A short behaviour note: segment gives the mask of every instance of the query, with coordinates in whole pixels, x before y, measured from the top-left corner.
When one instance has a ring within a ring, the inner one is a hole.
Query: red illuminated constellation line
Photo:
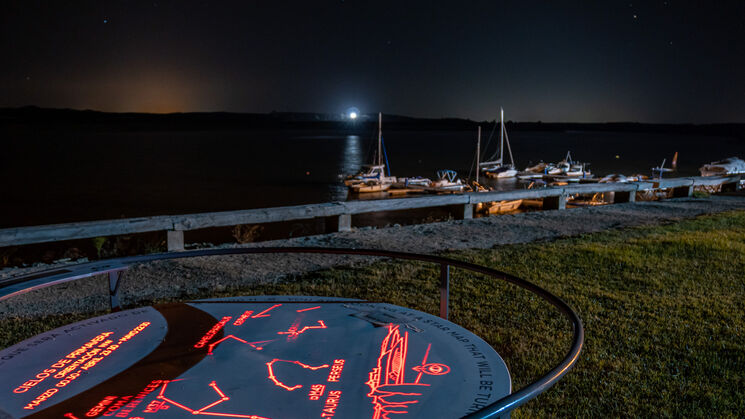
[[[372,419],[389,419],[389,414],[407,414],[409,404],[419,403],[415,396],[421,396],[423,393],[396,391],[395,387],[408,386],[430,386],[419,382],[423,374],[434,375],[445,375],[451,370],[447,365],[426,362],[431,347],[429,343],[421,364],[411,369],[420,372],[414,382],[406,382],[405,377],[408,346],[408,331],[401,337],[398,325],[388,324],[388,335],[383,339],[377,364],[369,374],[369,379],[366,383],[371,389],[367,395],[371,398],[374,408]],[[411,396],[409,400],[401,396]]]
[[[273,309],[282,305],[283,304],[275,304],[267,309],[251,317],[252,318],[256,318],[269,317],[271,316],[266,314],[266,313]]]
[[[439,363],[426,363],[427,358],[429,354],[431,347],[431,343],[428,346],[421,364],[412,368],[415,371],[419,373],[416,378],[414,382],[418,384],[423,374],[434,375],[444,375],[450,372],[449,366]]]
[[[231,335],[226,336],[219,340],[209,345],[208,350],[208,355],[212,355],[214,347],[228,339],[234,339],[250,346],[257,350],[262,350],[264,346],[260,346],[260,345],[272,342],[275,340],[266,340],[262,341],[248,342],[245,340],[237,337],[231,334]]]
[[[299,319],[286,331],[281,331],[276,333],[288,335],[287,338],[288,341],[296,339],[301,334],[311,329],[326,329],[327,327],[322,319],[317,321],[318,325],[316,326],[306,326],[301,329],[298,329],[300,320]],[[231,334],[223,338],[208,345],[208,355],[212,355],[215,347],[221,343],[228,339],[233,339],[249,345],[257,350],[262,350],[263,348],[262,344],[273,342],[275,340],[269,340],[250,342]],[[271,309],[271,308],[264,311],[265,312]]]
[[[296,310],[296,312],[303,312],[318,309],[322,307],[320,306],[316,306],[314,307],[306,308],[304,309]]]
[[[299,321],[298,319],[287,331],[282,331],[277,334],[284,334],[288,335],[287,340],[292,340],[297,338],[301,334],[311,329],[326,329],[327,327],[323,320],[317,320],[318,326],[306,326],[299,330],[298,331]]]
[[[276,377],[273,370],[273,363],[280,362],[293,363],[302,367],[306,369],[317,370],[323,368],[327,368],[329,367],[328,363],[323,365],[314,367],[297,361],[293,361],[277,359],[276,358],[266,364],[268,369],[268,378],[274,382],[274,384],[287,390],[288,391],[292,391],[302,387],[302,385],[289,386],[279,381]]]
[[[206,410],[231,399],[227,395],[220,390],[215,381],[210,382],[209,384],[220,398],[216,401],[201,408],[195,410],[174,401],[164,396],[168,384],[173,381],[166,381],[160,391],[156,398],[167,402],[177,407],[187,411],[194,415],[204,415],[239,418],[256,419],[270,419],[265,417],[254,415],[235,414],[229,413],[206,412]]]

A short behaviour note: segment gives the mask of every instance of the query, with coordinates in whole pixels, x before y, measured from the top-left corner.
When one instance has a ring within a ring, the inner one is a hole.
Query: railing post
[[[567,197],[563,192],[561,195],[545,197],[543,200],[543,209],[548,210],[562,210],[566,209],[566,205]]]
[[[464,220],[473,219],[474,209],[474,205],[469,203],[468,204],[464,204],[463,209],[463,218]]]
[[[613,203],[635,203],[636,191],[614,191],[614,196]]]
[[[338,229],[336,229],[340,232],[347,232],[352,230],[352,219],[351,214],[342,214],[338,216]]]
[[[693,185],[688,185],[690,186],[682,186],[674,188],[673,187],[672,193],[672,197],[674,198],[687,197],[691,197],[693,193]]]
[[[168,251],[184,251],[184,232],[179,230],[167,230],[167,247]]]
[[[124,271],[113,271],[108,273],[109,284],[110,306],[112,312],[120,311],[121,307],[118,293],[122,275]]]
[[[450,265],[445,263],[441,263],[440,298],[440,317],[448,321],[449,292],[449,285],[450,269]]]
[[[739,180],[735,182],[725,183],[721,184],[721,192],[734,192],[738,190],[739,184]]]

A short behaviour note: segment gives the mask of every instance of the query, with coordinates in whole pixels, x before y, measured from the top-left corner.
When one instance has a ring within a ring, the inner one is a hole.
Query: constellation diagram
[[[156,398],[157,400],[148,406],[149,411],[154,413],[159,410],[165,410],[169,408],[169,404],[195,415],[206,415],[228,417],[256,419],[269,419],[256,415],[215,412],[209,410],[231,399],[218,386],[216,381],[212,381],[208,384],[218,396],[218,400],[199,408],[194,409],[165,396],[168,383],[179,380],[165,382]],[[294,360],[287,360],[275,358],[266,364],[268,374],[267,378],[277,386],[287,391],[293,391],[303,387],[301,384],[289,385],[281,381],[274,372],[275,363],[289,363],[312,371],[332,367],[328,364],[313,366]],[[244,339],[233,334],[229,334],[207,345],[207,355],[213,355],[216,347],[227,341],[235,341],[249,346],[258,351],[263,350],[266,345],[278,339],[273,339],[254,341]],[[296,340],[301,334],[314,329],[326,329],[327,327],[323,320],[317,320],[315,324],[300,327],[302,317],[298,317],[286,331],[277,331],[278,335],[285,335],[288,342]],[[250,319],[270,318],[273,311],[284,304],[275,304],[255,314],[253,310],[247,310],[233,322],[233,326],[241,326]],[[227,324],[231,317],[225,316],[200,340],[203,346],[212,340],[219,329]],[[335,360],[334,367],[331,377],[338,377],[342,368],[336,363],[341,360]],[[298,314],[319,309],[321,305],[295,310]]]
[[[409,364],[409,331],[402,331],[399,324],[387,323],[385,327],[386,334],[380,343],[379,353],[365,383],[370,389],[366,395],[372,402],[372,419],[390,419],[408,414],[412,405],[419,403],[431,384],[423,382],[424,376],[442,376],[450,373],[450,367],[444,363],[430,362],[432,343],[428,343],[420,363]],[[261,361],[266,367],[266,379],[275,386],[287,392],[293,392],[307,386],[298,382],[303,374],[310,390],[307,396],[310,401],[321,400],[323,417],[333,417],[339,405],[341,395],[340,378],[346,360],[340,359],[315,364],[302,362],[296,358],[282,358],[276,357],[267,362]],[[283,336],[261,340],[252,340],[233,333],[215,340],[216,330],[227,325],[231,317],[224,316],[201,340],[207,348],[207,355],[213,355],[217,347],[229,341],[246,345],[256,351],[263,351],[268,344],[284,341],[292,345],[301,336],[312,331],[329,329],[325,320],[302,321],[304,316],[295,317],[288,329],[270,333]],[[183,410],[191,414],[254,419],[268,419],[257,414],[237,413],[226,413],[223,403],[232,399],[219,388],[216,380],[212,380],[208,385],[216,395],[216,400],[198,408],[189,406],[190,402],[182,402],[174,395],[166,396],[169,382],[164,383],[154,402],[149,407],[151,411],[164,410],[170,407]],[[274,304],[260,311],[247,310],[233,321],[232,326],[241,326],[254,319],[267,319],[281,313],[279,321],[288,314],[281,304]],[[328,370],[328,376],[320,380],[308,380],[303,371],[310,372]],[[318,310],[321,305],[292,310],[298,314]]]
[[[327,327],[323,320],[317,320],[318,326],[306,326],[299,330],[299,320],[296,320],[290,328],[286,331],[281,331],[277,334],[283,334],[288,335],[286,340],[290,341],[295,339],[301,334],[311,329],[326,329]]]
[[[305,369],[316,370],[323,368],[328,368],[330,365],[326,364],[314,367],[295,360],[294,361],[277,359],[276,358],[271,361],[266,363],[268,371],[268,378],[276,385],[288,391],[293,391],[304,386],[300,385],[289,386],[279,381],[274,373],[273,367],[276,362],[282,362],[295,364],[300,366]]]
[[[208,356],[213,354],[214,347],[225,341],[229,339],[233,339],[240,342],[248,345],[252,347],[257,350],[263,350],[263,345],[267,343],[273,342],[275,340],[267,340],[261,341],[249,342],[243,339],[237,337],[233,334],[226,336],[208,346]]]
[[[439,363],[426,363],[431,347],[431,342],[428,346],[421,364],[411,368],[418,373],[414,380],[406,383],[406,364],[408,353],[408,331],[401,336],[399,330],[399,325],[389,324],[387,336],[382,341],[376,365],[369,374],[369,378],[366,383],[370,388],[370,392],[366,395],[372,399],[373,407],[373,419],[389,419],[389,414],[407,414],[409,405],[418,403],[417,397],[423,394],[419,388],[431,386],[420,382],[423,375],[444,375],[450,372],[449,366]]]
[[[278,331],[277,334],[281,335],[285,335],[288,342],[296,339],[302,334],[313,329],[326,329],[327,327],[323,320],[317,320],[317,324],[308,326],[300,327],[301,318],[297,318],[288,329],[287,331]],[[213,355],[215,347],[224,342],[231,339],[250,346],[256,350],[263,350],[265,345],[275,341],[277,339],[272,339],[250,342],[233,334],[230,334],[208,345],[208,355]],[[270,307],[256,314],[251,310],[246,311],[233,322],[233,326],[241,326],[249,319],[266,318],[271,317],[270,311],[282,306],[282,304],[275,304]],[[321,305],[307,308],[294,310],[299,313],[320,309]],[[214,332],[212,336],[206,335],[203,339],[205,343],[212,339]],[[224,320],[219,323],[224,325],[228,322]]]
[[[220,389],[215,381],[210,382],[208,385],[217,393],[218,399],[214,402],[202,407],[198,409],[193,409],[166,397],[165,394],[167,387],[170,382],[178,381],[180,380],[172,380],[164,383],[156,399],[169,403],[194,415],[203,415],[238,418],[255,419],[271,419],[262,416],[254,415],[229,413],[213,412],[208,412],[207,410],[231,399]],[[160,408],[163,409],[164,405],[160,405]]]

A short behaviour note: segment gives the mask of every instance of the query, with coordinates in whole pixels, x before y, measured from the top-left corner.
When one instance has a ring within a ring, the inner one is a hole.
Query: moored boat
[[[549,164],[546,169],[546,173],[550,175],[555,175],[571,177],[581,177],[585,178],[592,177],[590,170],[586,168],[590,163],[577,162],[572,159],[570,150],[568,151],[565,159],[555,164]]]
[[[413,188],[420,187],[428,187],[432,184],[432,180],[422,177],[418,176],[416,177],[398,178],[398,182],[394,186],[400,186],[404,188],[415,187]]]
[[[355,175],[349,176],[344,182],[350,189],[353,193],[368,193],[386,191],[396,182],[396,177],[390,176],[390,171],[387,165],[387,156],[385,165],[383,161],[384,150],[382,142],[382,113],[379,113],[378,138],[378,147],[375,159],[375,164],[363,166],[363,171]],[[388,170],[388,175],[385,174]]]
[[[438,179],[432,182],[430,186],[432,190],[437,191],[442,191],[461,192],[465,189],[466,185],[458,177],[457,172],[450,170],[441,170],[437,172]]]
[[[350,186],[351,190],[356,193],[366,193],[381,192],[386,191],[392,187],[392,183],[371,182],[362,182]]]
[[[731,157],[718,161],[703,165],[699,170],[702,176],[719,176],[733,174],[740,174],[745,173],[745,161],[737,157]]]
[[[514,161],[508,137],[504,123],[504,112],[502,108],[500,108],[500,143],[498,151],[491,157],[489,161],[481,162],[477,162],[477,169],[488,177],[495,178],[508,178],[515,177],[518,172],[515,168]],[[504,145],[506,142],[510,160],[509,164],[504,163]],[[499,154],[499,159],[495,159],[498,152]]]
[[[524,201],[521,199],[516,200],[497,201],[488,203],[484,203],[483,207],[483,211],[491,215],[501,214],[513,211],[519,209],[523,202]]]
[[[524,171],[524,173],[543,174],[545,173],[548,166],[548,164],[542,161],[537,164],[536,165],[527,167]]]
[[[654,176],[658,176],[656,177],[661,178],[663,173],[668,173],[673,172],[677,170],[677,166],[678,152],[675,152],[672,163],[670,168],[664,168],[666,160],[667,159],[663,159],[662,163],[658,166],[651,169]]]
[[[629,178],[622,174],[609,174],[599,180],[599,183],[625,183],[629,182]]]
[[[363,169],[359,174],[348,176],[344,181],[345,185],[350,187],[359,184],[374,182],[385,183],[392,183],[396,181],[396,177],[385,176],[385,165],[363,165]]]

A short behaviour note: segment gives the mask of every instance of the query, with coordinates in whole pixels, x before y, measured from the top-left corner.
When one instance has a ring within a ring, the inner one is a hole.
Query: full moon
[[[352,108],[348,108],[346,112],[347,115],[350,120],[356,120],[359,116],[360,115],[359,110],[355,107],[350,107]]]

